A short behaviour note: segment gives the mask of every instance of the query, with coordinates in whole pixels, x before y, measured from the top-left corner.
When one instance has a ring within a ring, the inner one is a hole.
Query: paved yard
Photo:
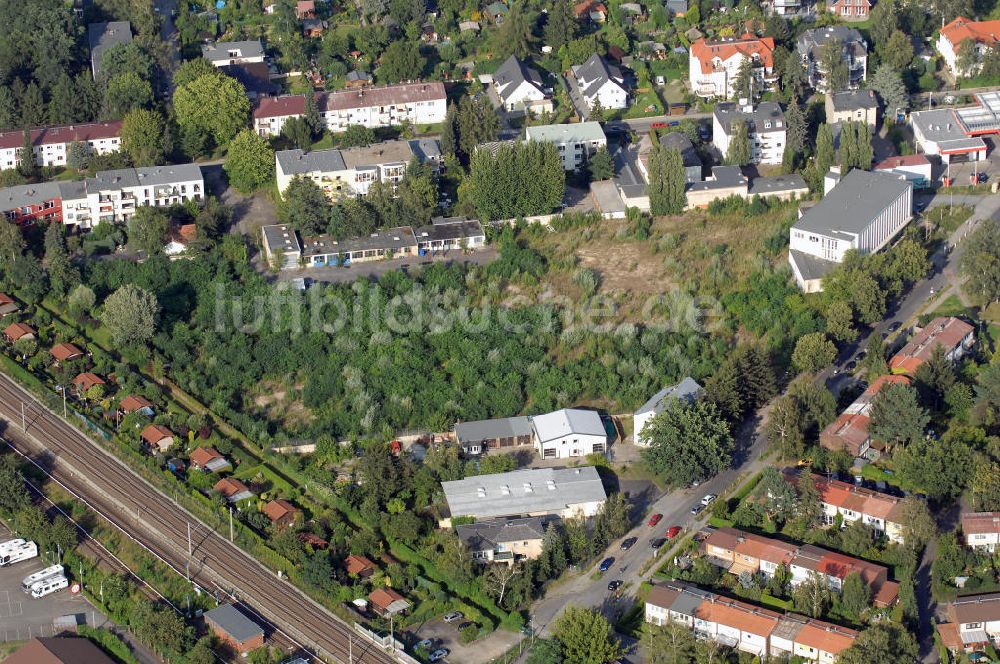
[[[464,621],[457,621],[451,624],[445,623],[441,620],[436,620],[420,626],[416,633],[418,639],[430,638],[436,640],[431,650],[444,647],[451,651],[445,661],[454,664],[462,663],[472,664],[489,662],[501,656],[523,639],[523,635],[500,629],[486,637],[469,644],[463,645],[459,643],[458,625]]]

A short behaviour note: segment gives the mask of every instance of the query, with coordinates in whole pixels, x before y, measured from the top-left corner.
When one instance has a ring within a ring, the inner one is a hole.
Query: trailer
[[[27,542],[23,539],[13,539],[0,543],[0,555],[21,546]]]
[[[30,593],[33,586],[37,583],[52,577],[64,575],[64,569],[62,564],[57,564],[35,572],[24,578],[22,582],[22,590],[26,593]]]
[[[29,541],[23,541],[20,545],[11,548],[6,551],[0,553],[0,567],[31,559],[38,556],[38,549],[36,543]]]
[[[37,582],[32,586],[30,594],[32,598],[37,599],[48,595],[68,587],[69,583],[68,579],[64,574],[59,576],[51,577]]]

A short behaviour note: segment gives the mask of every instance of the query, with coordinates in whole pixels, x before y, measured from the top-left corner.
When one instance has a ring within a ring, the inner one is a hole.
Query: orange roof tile
[[[54,346],[49,350],[54,359],[60,362],[65,361],[79,357],[83,355],[83,351],[71,343],[61,343]]]
[[[23,337],[31,335],[35,335],[35,330],[27,324],[17,322],[19,323],[13,323],[4,330],[4,333],[11,342],[15,342]]]
[[[202,447],[198,447],[190,454],[189,458],[192,464],[201,467],[205,466],[214,459],[220,459],[225,458],[218,451],[210,447],[206,448]]]
[[[700,619],[735,628],[753,634],[765,637],[769,636],[777,625],[781,615],[776,612],[733,600],[716,597],[714,601],[704,601],[695,611],[695,616]]]
[[[977,43],[989,45],[995,44],[1000,38],[1000,20],[978,22],[959,16],[939,31],[950,42],[955,50],[965,39],[970,39]]]
[[[702,73],[707,74],[714,70],[713,61],[717,58],[723,62],[727,61],[737,55],[750,58],[757,56],[763,65],[768,68],[773,68],[773,53],[775,46],[774,41],[771,37],[758,38],[750,35],[746,35],[738,39],[730,39],[718,41],[708,41],[702,38],[692,43],[690,50],[691,56],[697,59],[701,66]]]
[[[375,564],[370,560],[363,556],[351,554],[345,560],[345,566],[348,574],[361,575],[373,572],[375,568]]]
[[[817,621],[809,621],[799,632],[794,639],[796,643],[835,655],[850,647],[858,635],[857,631]]]
[[[300,513],[300,510],[287,500],[281,499],[277,499],[267,503],[262,510],[265,515],[273,522],[276,522],[290,514]]]
[[[149,424],[142,430],[141,435],[142,439],[151,444],[156,444],[162,440],[173,437],[173,432],[165,426],[154,424]]]
[[[152,408],[153,404],[145,398],[139,395],[127,395],[121,402],[119,408],[126,413],[131,413],[146,408]]]
[[[919,366],[929,359],[937,346],[942,346],[949,352],[959,347],[967,336],[974,332],[974,328],[969,324],[955,317],[939,317],[930,321],[918,334],[890,359],[889,366],[891,370],[913,374]]]

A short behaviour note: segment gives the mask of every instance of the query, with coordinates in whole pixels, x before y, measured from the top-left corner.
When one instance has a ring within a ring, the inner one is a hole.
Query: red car
[[[667,123],[666,122],[658,121],[660,122],[655,122],[651,123],[651,129],[653,130],[665,128],[667,127]]]
[[[679,534],[681,530],[681,526],[673,526],[666,531],[665,535],[667,539],[673,539]]]
[[[648,526],[656,526],[660,522],[662,518],[662,514],[656,513],[651,516],[648,522]]]

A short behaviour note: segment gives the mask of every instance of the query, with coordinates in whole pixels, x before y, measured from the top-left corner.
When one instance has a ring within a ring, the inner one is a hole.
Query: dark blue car
[[[599,567],[600,572],[605,573],[611,568],[615,561],[615,557],[609,557],[602,561]]]

